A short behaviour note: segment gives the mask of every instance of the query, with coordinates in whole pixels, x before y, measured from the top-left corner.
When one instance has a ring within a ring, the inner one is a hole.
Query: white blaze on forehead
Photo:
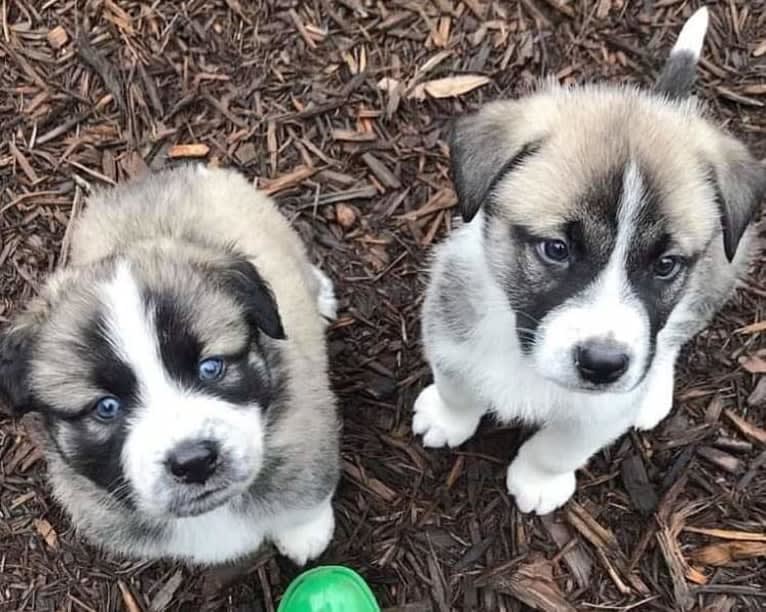
[[[587,341],[608,339],[624,346],[630,357],[630,365],[628,371],[613,388],[631,389],[640,380],[649,356],[649,324],[645,308],[630,286],[626,265],[642,209],[646,202],[646,189],[637,165],[630,161],[623,172],[622,188],[617,211],[617,233],[614,247],[606,265],[592,284],[573,300],[566,302],[553,311],[543,326],[543,337],[536,355],[538,366],[547,377],[572,385],[579,384],[579,378],[572,358],[573,350]]]
[[[167,385],[154,326],[154,316],[147,308],[138,285],[131,272],[129,264],[123,261],[118,263],[113,277],[104,287],[104,303],[106,311],[107,334],[116,353],[133,369],[142,392]]]
[[[595,282],[590,300],[600,322],[596,325],[602,329],[601,333],[595,330],[594,336],[618,337],[620,327],[630,321],[620,319],[629,318],[625,312],[626,302],[632,302],[633,297],[627,274],[627,261],[636,231],[640,214],[645,202],[645,188],[637,164],[631,160],[626,166],[623,175],[623,185],[617,212],[617,233],[614,247],[606,266]],[[628,310],[634,311],[632,304]],[[605,319],[598,316],[603,313]]]

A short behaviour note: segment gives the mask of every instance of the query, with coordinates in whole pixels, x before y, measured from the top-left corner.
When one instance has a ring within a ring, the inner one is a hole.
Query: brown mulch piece
[[[344,478],[337,497],[338,527],[334,543],[320,562],[345,564],[363,573],[385,609],[406,611],[562,609],[657,610],[753,610],[766,608],[766,561],[763,544],[766,509],[765,323],[766,269],[763,258],[732,304],[687,350],[679,366],[675,415],[651,434],[630,434],[595,457],[581,474],[574,503],[545,520],[519,515],[505,490],[505,469],[521,438],[512,428],[487,427],[457,451],[425,451],[409,430],[412,401],[430,376],[422,361],[418,321],[428,249],[451,229],[455,199],[447,174],[446,120],[492,99],[524,93],[540,76],[551,74],[566,83],[594,78],[649,84],[697,1],[675,0],[393,0],[180,0],[172,2],[8,0],[0,4],[0,319],[3,324],[66,255],[68,221],[92,188],[121,181],[169,164],[196,160],[238,168],[274,196],[338,286],[341,314],[329,335],[334,379],[345,417]],[[24,423],[0,417],[0,610],[273,610],[296,569],[269,550],[235,568],[202,571],[165,563],[130,562],[109,557],[79,541],[43,483],[44,462]],[[700,71],[700,94],[715,117],[764,156],[766,150],[766,15],[761,2],[727,0],[709,3],[713,18]]]

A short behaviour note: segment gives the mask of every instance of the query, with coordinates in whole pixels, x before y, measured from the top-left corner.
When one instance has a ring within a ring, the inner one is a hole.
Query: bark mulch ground
[[[685,354],[680,366],[675,414],[652,434],[629,434],[595,458],[581,474],[575,501],[548,518],[520,516],[504,488],[505,469],[521,438],[513,429],[488,426],[458,451],[425,451],[409,431],[412,400],[429,378],[420,352],[418,316],[429,247],[450,230],[455,199],[447,173],[444,121],[489,100],[522,93],[544,74],[566,82],[596,78],[649,84],[696,3],[682,0],[505,0],[170,0],[1,0],[0,5],[0,325],[7,320],[60,261],[69,220],[93,187],[121,181],[170,163],[196,158],[239,169],[276,197],[337,285],[343,308],[330,336],[333,378],[344,412],[343,480],[337,500],[338,526],[335,543],[321,561],[347,564],[363,573],[386,609],[405,612],[464,610],[766,610],[766,377],[766,269],[760,264],[731,305]],[[7,610],[272,610],[296,569],[269,550],[237,568],[198,571],[166,563],[136,563],[110,558],[79,542],[45,489],[43,461],[24,423],[0,416],[0,608]],[[718,119],[763,157],[766,144],[766,11],[763,0],[711,2],[712,22],[700,71],[700,93]]]

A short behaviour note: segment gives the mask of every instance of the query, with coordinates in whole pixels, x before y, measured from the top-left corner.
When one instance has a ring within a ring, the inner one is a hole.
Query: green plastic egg
[[[307,571],[298,576],[289,586],[280,603],[277,612],[380,612],[380,608],[367,584],[362,577],[351,569],[341,566],[320,566]]]

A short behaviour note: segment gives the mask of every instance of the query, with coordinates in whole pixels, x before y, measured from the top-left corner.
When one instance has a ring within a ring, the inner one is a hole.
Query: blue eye
[[[205,382],[210,382],[218,380],[223,376],[225,369],[223,359],[215,357],[205,359],[199,362],[198,369],[198,373],[199,379]]]
[[[95,406],[96,415],[103,420],[111,420],[119,413],[122,406],[120,400],[112,396],[107,396],[98,400]]]

